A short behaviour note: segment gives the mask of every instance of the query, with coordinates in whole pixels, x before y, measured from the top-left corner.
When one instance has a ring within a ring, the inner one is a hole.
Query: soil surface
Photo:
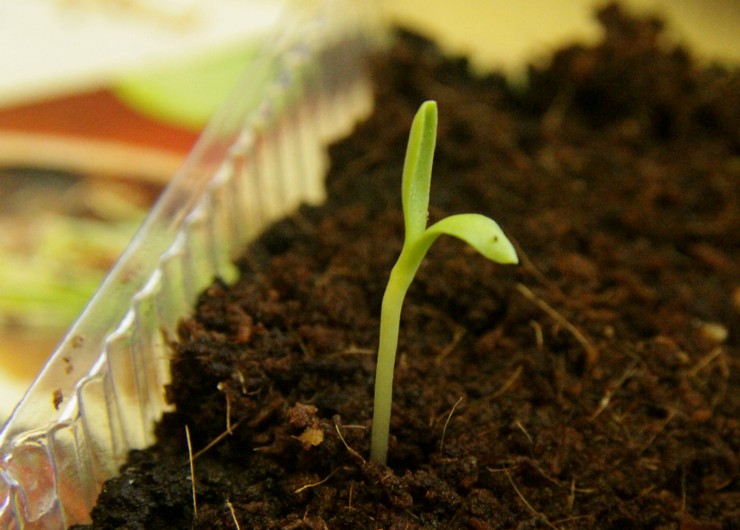
[[[104,486],[91,528],[391,529],[631,529],[730,530],[740,526],[740,73],[696,64],[683,48],[666,43],[657,19],[632,19],[614,5],[600,11],[604,41],[595,47],[572,46],[556,52],[548,65],[532,67],[529,88],[515,91],[499,75],[471,76],[465,59],[445,57],[426,39],[404,32],[377,66],[377,111],[352,137],[333,147],[328,202],[320,208],[307,208],[271,228],[240,260],[242,276],[233,286],[216,281],[200,298],[196,316],[182,323],[167,394],[177,408],[158,425],[158,445],[132,453],[120,476]],[[388,467],[367,463],[380,299],[404,237],[399,193],[403,157],[412,116],[425,98],[438,100],[440,115],[429,220],[455,213],[478,212],[494,217],[520,250],[520,266],[496,266],[453,238],[439,238],[409,290],[402,318]],[[186,426],[193,446],[197,516],[193,508]]]

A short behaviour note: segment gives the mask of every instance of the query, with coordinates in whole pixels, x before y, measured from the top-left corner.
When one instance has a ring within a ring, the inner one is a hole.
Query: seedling
[[[460,214],[445,218],[427,227],[428,209],[432,164],[436,140],[437,108],[435,101],[427,101],[421,106],[412,123],[402,175],[402,205],[404,217],[405,238],[398,260],[392,269],[382,302],[378,356],[376,373],[370,459],[374,462],[386,464],[392,400],[392,387],[402,305],[407,291],[426,253],[436,239],[443,234],[454,236],[469,244],[488,259],[504,264],[516,264],[518,260],[515,250],[496,222],[480,214]]]

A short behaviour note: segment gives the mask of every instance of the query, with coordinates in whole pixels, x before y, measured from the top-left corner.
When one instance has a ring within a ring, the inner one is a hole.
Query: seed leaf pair
[[[428,101],[421,106],[412,123],[403,171],[402,184],[402,204],[404,216],[405,234],[404,243],[398,259],[391,272],[382,303],[378,357],[376,375],[370,461],[386,464],[392,400],[392,386],[401,311],[406,292],[424,257],[435,240],[442,234],[454,236],[469,244],[488,259],[504,264],[516,264],[518,260],[515,250],[496,222],[480,214],[458,214],[443,219],[427,228],[429,195],[433,158],[436,140],[437,116],[436,102]]]

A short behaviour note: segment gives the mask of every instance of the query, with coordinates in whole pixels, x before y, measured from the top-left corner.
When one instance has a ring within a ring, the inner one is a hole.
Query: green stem
[[[392,390],[401,312],[406,293],[426,252],[431,243],[426,241],[420,246],[418,241],[410,245],[404,245],[398,259],[391,272],[386,290],[382,301],[381,310],[378,356],[376,367],[373,419],[371,435],[371,445],[370,460],[377,463],[386,464],[392,404]]]

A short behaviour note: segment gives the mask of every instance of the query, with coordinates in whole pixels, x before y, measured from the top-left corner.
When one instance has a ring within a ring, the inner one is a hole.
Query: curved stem
[[[404,245],[398,259],[391,272],[382,303],[381,309],[379,343],[374,394],[374,404],[371,437],[371,446],[370,461],[386,464],[392,404],[393,381],[402,306],[407,291],[423,258],[435,237],[430,239],[422,238],[411,244]]]
[[[374,462],[385,464],[387,458],[392,402],[392,394],[395,360],[398,340],[400,316],[403,302],[408,286],[401,285],[403,278],[399,277],[394,266],[382,303],[378,355],[376,367],[370,460]]]

